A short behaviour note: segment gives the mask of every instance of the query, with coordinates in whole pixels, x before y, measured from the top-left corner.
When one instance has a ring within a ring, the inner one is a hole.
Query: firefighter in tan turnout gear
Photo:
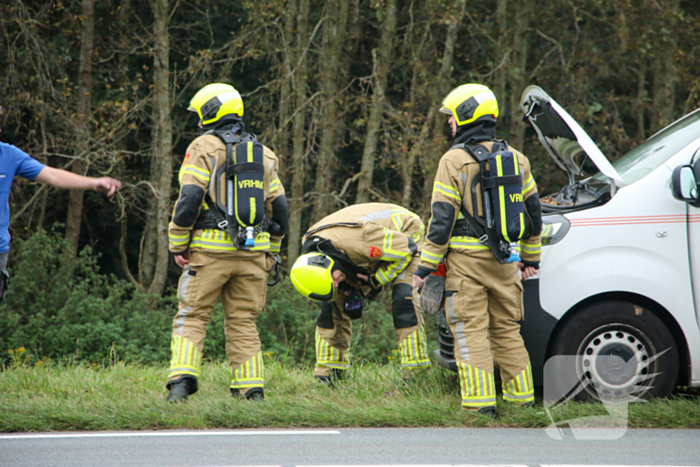
[[[414,286],[425,285],[422,294],[428,295],[426,277],[445,260],[447,271],[444,290],[446,318],[455,340],[455,355],[459,373],[463,408],[496,416],[496,395],[494,379],[494,362],[501,370],[503,399],[517,404],[534,405],[533,383],[529,357],[521,336],[518,321],[523,319],[523,287],[517,271],[521,268],[523,280],[533,276],[539,268],[541,220],[541,211],[536,185],[531,173],[528,158],[495,138],[495,126],[498,110],[496,97],[485,85],[467,84],[455,89],[444,99],[440,111],[450,115],[449,121],[455,140],[451,149],[442,156],[434,181],[431,205],[432,214],[419,266],[414,276]],[[434,313],[440,305],[423,301],[424,309]],[[515,244],[520,243],[520,258],[516,256]],[[516,232],[505,230],[514,223]]]
[[[305,296],[320,302],[320,312],[317,319],[315,377],[323,382],[331,382],[331,376],[342,379],[342,371],[349,368],[349,349],[351,341],[351,320],[361,318],[364,302],[383,288],[392,289],[392,315],[400,352],[402,369],[407,370],[429,366],[423,321],[413,294],[412,275],[417,268],[424,235],[424,225],[417,215],[397,205],[380,203],[369,203],[350,206],[324,218],[309,229],[303,239],[302,254],[290,270],[290,277],[296,289]]]
[[[204,339],[213,308],[220,296],[225,315],[226,352],[232,372],[231,391],[234,396],[255,400],[263,399],[264,371],[260,342],[254,319],[264,306],[268,274],[275,262],[288,221],[288,207],[284,189],[277,175],[278,159],[272,151],[258,142],[255,136],[245,132],[241,118],[243,114],[243,103],[239,93],[231,85],[217,83],[204,86],[192,99],[188,110],[197,112],[200,118],[200,135],[189,146],[179,174],[181,189],[169,229],[169,247],[177,263],[183,270],[178,289],[179,310],[174,319],[171,348],[172,357],[166,386],[169,390],[168,401],[178,402],[197,391],[201,367]]]

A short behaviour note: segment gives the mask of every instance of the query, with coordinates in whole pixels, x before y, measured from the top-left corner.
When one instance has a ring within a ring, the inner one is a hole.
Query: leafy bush
[[[170,290],[162,297],[145,295],[127,281],[99,274],[96,258],[89,247],[84,249],[78,258],[70,262],[62,253],[65,241],[51,233],[39,231],[27,240],[14,242],[10,258],[11,286],[0,309],[0,348],[2,363],[9,364],[9,350],[24,346],[35,362],[42,357],[102,363],[105,359],[144,362],[168,362],[172,321],[178,306],[175,290]],[[296,364],[310,365],[315,359],[315,322],[319,307],[296,292],[289,280],[282,280],[277,286],[268,288],[266,309],[256,320],[264,352],[272,352],[273,358]],[[390,313],[390,294],[386,292],[364,312],[364,318],[353,323],[353,354],[355,359],[385,362],[397,345]],[[211,360],[225,360],[224,314],[219,302],[213,312],[207,333],[204,357]],[[434,334],[430,326],[428,336]]]

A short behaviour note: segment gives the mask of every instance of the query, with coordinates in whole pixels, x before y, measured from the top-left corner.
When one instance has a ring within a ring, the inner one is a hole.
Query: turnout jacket
[[[226,164],[226,146],[216,135],[205,134],[195,139],[187,149],[186,155],[179,172],[180,194],[174,209],[172,220],[169,226],[169,251],[174,254],[183,254],[189,250],[199,249],[209,251],[234,251],[238,249],[233,243],[228,233],[218,229],[193,229],[201,211],[211,209],[204,200],[205,192],[216,202],[217,196],[213,174]],[[286,229],[288,222],[288,209],[284,188],[278,177],[279,159],[270,149],[263,145],[264,163],[264,171],[265,215],[270,219]],[[269,251],[274,254],[279,253],[284,233],[274,236],[267,232],[260,232],[255,239],[255,246],[249,249],[256,251]],[[225,193],[225,189],[220,188],[221,194]],[[222,178],[225,180],[225,172]]]
[[[442,156],[434,181],[431,204],[432,213],[425,244],[422,251],[418,274],[424,276],[427,272],[435,270],[449,250],[485,250],[491,254],[489,246],[480,243],[478,238],[466,236],[453,236],[452,232],[458,219],[465,219],[460,213],[460,208],[463,204],[469,213],[474,215],[471,190],[471,183],[480,170],[479,164],[465,149],[453,148]],[[531,173],[529,160],[518,151],[510,147],[508,149],[517,155],[523,182],[522,192],[525,208],[533,219],[532,227],[534,235],[520,241],[520,257],[523,262],[538,267],[541,249],[541,210],[535,181]],[[477,197],[478,215],[483,217],[483,207],[480,188],[478,184],[476,191]],[[492,141],[479,142],[491,151],[493,145]]]
[[[383,286],[393,281],[407,268],[415,254],[419,252],[423,242],[424,226],[418,215],[400,206],[386,203],[368,203],[350,206],[330,215],[313,225],[304,235],[303,243],[310,237],[315,236],[330,240],[335,247],[346,255],[352,262],[374,274],[376,282]]]

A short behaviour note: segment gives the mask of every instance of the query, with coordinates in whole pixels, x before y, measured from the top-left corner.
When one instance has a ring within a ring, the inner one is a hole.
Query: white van
[[[700,110],[691,113],[659,132],[612,164],[571,116],[539,87],[530,86],[522,93],[521,106],[542,143],[560,167],[568,173],[569,183],[559,193],[541,198],[544,226],[540,275],[525,282],[525,316],[521,330],[532,361],[535,384],[541,386],[545,361],[553,355],[576,355],[576,371],[579,378],[587,377],[603,383],[596,390],[605,394],[633,393],[646,396],[668,396],[677,385],[700,387],[700,204],[698,197],[700,174]],[[440,348],[434,352],[440,364],[455,371],[452,337],[442,318],[438,320]],[[594,163],[600,172],[582,181],[580,168],[586,159]],[[610,363],[620,359],[595,358],[600,355],[619,356],[628,364],[618,366]],[[579,398],[598,397],[590,386]]]

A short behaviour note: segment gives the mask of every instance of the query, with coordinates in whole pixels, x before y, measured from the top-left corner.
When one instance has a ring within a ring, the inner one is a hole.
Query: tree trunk
[[[286,166],[289,162],[290,151],[289,144],[289,123],[292,95],[291,85],[292,81],[291,71],[293,67],[294,47],[292,43],[293,39],[294,25],[294,13],[296,10],[296,0],[289,0],[287,8],[287,16],[284,23],[283,40],[284,40],[283,49],[285,55],[283,61],[283,71],[284,77],[282,80],[280,92],[280,103],[278,139],[277,146],[279,162],[279,173],[285,175]]]
[[[396,27],[396,0],[387,0],[382,27],[382,34],[378,49],[372,51],[374,63],[373,68],[373,97],[362,159],[361,170],[363,174],[359,179],[356,203],[365,203],[369,201],[370,189],[372,185],[374,168],[380,128],[381,126],[386,96],[386,89]]]
[[[73,173],[84,175],[87,167],[85,160],[88,156],[90,141],[90,132],[89,128],[91,116],[92,68],[92,61],[94,45],[94,0],[82,0],[82,22],[81,47],[78,84],[79,90],[77,98],[76,135],[76,152],[74,156],[78,157],[72,168]],[[83,208],[84,190],[70,190],[69,195],[69,200],[65,234],[68,244],[66,254],[71,258],[75,257],[78,249]]]
[[[509,70],[510,104],[509,144],[522,151],[526,126],[522,119],[523,114],[520,108],[520,98],[525,86],[528,46],[527,32],[532,12],[532,0],[520,0],[516,2],[515,23],[513,33],[512,53]],[[506,100],[506,96],[497,96],[502,101]]]
[[[291,193],[292,197],[289,227],[288,254],[288,267],[294,264],[299,255],[301,234],[301,224],[302,210],[304,206],[304,166],[305,148],[304,144],[305,126],[305,104],[307,85],[307,55],[305,51],[308,41],[308,22],[309,0],[299,0],[297,16],[297,43],[296,52],[297,69],[295,75],[295,115],[293,127],[293,158],[291,171],[292,177]]]
[[[676,45],[673,34],[657,34],[659,40],[656,44],[656,56],[653,62],[653,86],[650,125],[652,133],[658,131],[673,121],[675,102],[675,85],[678,79],[674,59],[676,55]],[[664,27],[671,31],[675,31],[676,17],[679,6],[679,0],[659,0],[661,8],[660,14]]]
[[[635,109],[637,125],[637,131],[636,138],[641,144],[646,138],[645,125],[646,93],[645,89],[647,66],[646,57],[641,57],[638,73],[637,96],[637,100],[635,105]]]
[[[171,12],[168,0],[153,0],[152,5],[154,16],[154,47],[153,51],[154,65],[153,105],[152,116],[153,122],[152,139],[153,145],[151,171],[151,182],[156,189],[155,212],[150,220],[155,230],[157,247],[155,258],[155,270],[148,291],[152,294],[162,294],[165,286],[169,258],[167,229],[171,208],[170,197],[173,166],[171,153],[172,149],[172,127],[170,115],[169,56],[170,49],[168,25]]]
[[[431,196],[434,177],[444,146],[443,132],[446,125],[447,118],[439,118],[437,110],[450,88],[450,79],[454,57],[454,51],[458,35],[466,9],[466,2],[459,0],[455,0],[452,7],[453,17],[448,27],[439,73],[436,78],[431,101],[431,111],[429,110],[428,115],[433,117],[431,122],[426,119],[425,125],[433,125],[433,148],[420,148],[418,154],[425,154],[422,160],[425,173],[424,190],[422,199],[427,201],[426,205],[420,208],[421,213],[427,214],[430,208],[429,203]],[[427,141],[427,136],[423,144]]]
[[[326,6],[326,20],[324,24],[322,53],[320,62],[321,88],[324,95],[322,105],[320,122],[322,126],[317,163],[316,178],[314,192],[320,196],[314,206],[311,217],[312,223],[324,217],[330,212],[333,202],[330,196],[332,189],[332,182],[337,160],[334,153],[336,146],[339,121],[337,117],[338,89],[338,78],[340,67],[340,58],[345,38],[345,31],[350,0],[330,0]]]
[[[505,116],[507,111],[506,100],[506,92],[507,70],[509,69],[508,62],[510,51],[508,47],[509,26],[508,17],[508,0],[497,0],[496,17],[498,29],[497,46],[498,54],[497,61],[494,65],[497,69],[494,78],[494,92],[499,103],[500,113]]]

